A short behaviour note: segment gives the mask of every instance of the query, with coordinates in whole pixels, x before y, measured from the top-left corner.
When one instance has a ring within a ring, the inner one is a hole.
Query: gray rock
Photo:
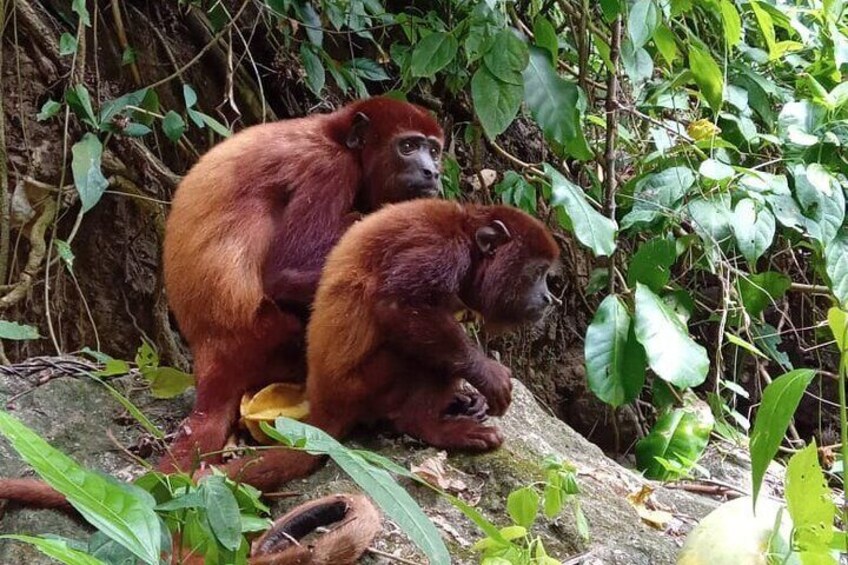
[[[715,501],[679,490],[667,489],[654,484],[654,499],[677,517],[665,533],[645,524],[625,497],[649,482],[616,463],[562,422],[546,413],[522,384],[515,382],[513,405],[500,423],[507,437],[503,449],[484,455],[450,455],[445,463],[449,476],[465,485],[459,495],[472,501],[484,515],[501,527],[509,524],[505,501],[512,490],[543,479],[541,460],[551,454],[578,467],[581,505],[589,523],[591,538],[587,543],[580,538],[570,509],[551,521],[539,517],[533,533],[541,536],[549,555],[563,560],[582,555],[580,562],[638,565],[673,563],[683,537],[693,523],[717,505]],[[103,386],[87,378],[61,377],[33,387],[32,380],[0,375],[0,400],[17,396],[8,409],[57,447],[89,467],[100,469],[127,480],[143,471],[126,457],[108,436],[109,430],[122,445],[133,445],[144,434]],[[455,508],[428,489],[401,480],[443,534],[456,564],[480,562],[470,546],[481,537],[476,527]],[[0,524],[0,533],[50,533],[83,540],[92,531],[78,520],[53,511],[9,508]],[[323,494],[357,490],[354,484],[331,462],[307,479],[292,482],[283,488],[297,494],[274,504],[275,516],[294,505]],[[438,451],[407,438],[361,433],[346,443],[352,446],[372,449],[408,468],[438,455]],[[175,415],[187,414],[191,396],[175,401],[154,400],[127,377],[111,383],[121,389],[155,422],[173,428]],[[384,518],[384,529],[374,544],[375,549],[423,563],[421,554],[396,526]],[[0,541],[0,564],[40,565],[52,562],[23,543]],[[0,476],[25,476],[26,469],[5,440],[0,440]],[[364,563],[396,563],[373,553],[363,558]]]

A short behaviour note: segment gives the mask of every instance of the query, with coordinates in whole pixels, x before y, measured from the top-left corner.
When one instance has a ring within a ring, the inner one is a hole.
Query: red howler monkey
[[[433,199],[423,199],[386,206],[349,228],[328,257],[313,306],[307,337],[309,415],[306,421],[341,439],[358,423],[387,419],[395,428],[440,448],[484,450],[498,447],[503,440],[499,430],[463,407],[455,409],[462,378],[484,395],[490,415],[503,415],[511,400],[510,370],[487,356],[474,345],[455,318],[455,313],[467,307],[481,314],[488,325],[511,326],[540,319],[552,300],[545,280],[560,251],[545,225],[514,207],[467,205]],[[245,457],[222,466],[232,478],[246,482],[266,492],[289,480],[309,474],[321,460],[302,452],[282,448],[265,451],[259,459]],[[18,480],[15,488],[7,488],[8,481],[0,481],[0,496],[46,507],[67,504],[63,497],[38,480]]]
[[[458,414],[455,406],[462,378],[468,381],[487,400],[489,415],[503,415],[511,401],[511,370],[487,356],[474,345],[455,318],[457,312],[467,307],[481,314],[487,324],[506,327],[539,320],[552,301],[546,278],[560,251],[544,224],[515,208],[500,206],[460,205],[442,200],[420,200],[387,206],[351,227],[328,257],[314,303],[307,336],[309,423],[339,438],[360,422],[388,420],[394,428],[441,448],[488,450],[502,444],[501,432],[463,407]],[[281,449],[268,451],[258,460],[247,458],[230,462],[225,467],[229,475],[267,491],[290,479],[310,473],[320,460],[305,453]]]
[[[199,160],[177,188],[168,219],[164,244],[164,279],[170,307],[193,353],[197,383],[195,408],[158,468],[165,472],[196,468],[198,454],[222,449],[236,419],[240,397],[247,391],[281,380],[301,380],[305,377],[303,340],[309,309],[327,253],[350,224],[383,204],[438,194],[441,187],[440,172],[443,133],[437,122],[420,106],[381,97],[354,102],[335,112],[250,127],[213,148]]]

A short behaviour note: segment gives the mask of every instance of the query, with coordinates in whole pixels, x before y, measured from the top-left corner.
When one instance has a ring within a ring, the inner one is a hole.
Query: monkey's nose
[[[435,170],[428,167],[422,167],[421,172],[425,179],[429,180],[433,179],[434,180],[439,178],[439,171]]]

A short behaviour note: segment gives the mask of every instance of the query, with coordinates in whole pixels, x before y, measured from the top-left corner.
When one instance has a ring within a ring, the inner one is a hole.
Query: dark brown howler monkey
[[[488,325],[507,327],[540,320],[552,301],[545,279],[560,252],[552,236],[541,222],[515,208],[500,206],[461,205],[441,200],[420,200],[386,206],[351,227],[328,257],[316,297],[307,336],[309,418],[305,421],[341,438],[359,423],[385,419],[398,429],[439,448],[485,450],[498,447],[503,441],[498,429],[469,414],[468,405],[456,410],[462,378],[483,394],[490,415],[502,416],[511,401],[511,370],[487,356],[474,345],[454,316],[466,307],[480,314]],[[275,448],[256,460],[247,457],[224,465],[229,475],[267,491],[286,481],[309,473],[320,460],[301,452]],[[472,395],[469,405],[479,404]]]

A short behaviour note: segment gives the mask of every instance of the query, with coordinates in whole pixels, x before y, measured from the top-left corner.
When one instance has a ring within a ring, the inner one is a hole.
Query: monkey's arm
[[[488,402],[490,415],[502,415],[511,401],[511,373],[508,368],[486,356],[469,338],[455,319],[451,310],[443,307],[399,305],[397,301],[381,301],[376,308],[377,320],[383,330],[384,337],[391,347],[446,375],[462,377],[483,394]]]

